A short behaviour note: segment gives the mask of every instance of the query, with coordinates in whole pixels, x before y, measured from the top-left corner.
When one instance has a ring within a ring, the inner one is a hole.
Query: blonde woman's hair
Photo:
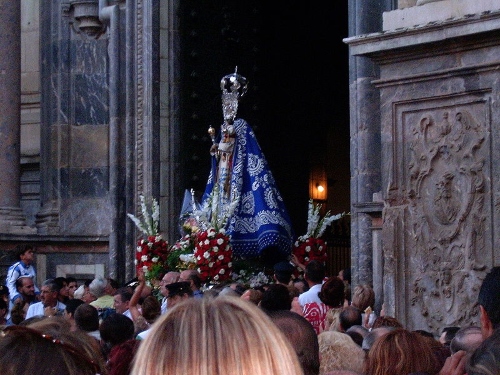
[[[323,375],[335,370],[348,370],[360,373],[362,372],[364,367],[365,353],[362,348],[355,343],[350,336],[344,333],[333,331],[324,331],[318,335],[319,350],[321,359],[320,364],[320,369],[319,374]]]
[[[358,285],[353,290],[352,300],[351,304],[359,309],[363,312],[366,308],[370,307],[374,308],[375,298],[375,294],[373,289],[370,285],[366,284]]]
[[[220,296],[215,298],[189,299],[173,307],[154,324],[151,332],[141,344],[133,365],[132,375],[165,375],[172,374],[207,375],[228,374],[251,375],[302,375],[302,370],[294,350],[283,334],[265,314],[257,306],[234,297]]]

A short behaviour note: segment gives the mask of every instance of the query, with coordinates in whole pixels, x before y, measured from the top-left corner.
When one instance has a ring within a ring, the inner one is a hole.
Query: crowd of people
[[[480,318],[479,326],[443,327],[440,336],[422,329],[410,330],[395,318],[373,310],[376,297],[370,285],[350,285],[349,270],[343,270],[336,276],[326,276],[324,264],[314,260],[305,265],[300,278],[293,277],[296,270],[288,261],[275,264],[273,283],[256,288],[229,282],[204,289],[197,270],[170,271],[163,275],[156,288],[148,283],[141,273],[133,281],[120,285],[112,278],[98,277],[82,282],[72,278],[54,277],[37,286],[32,247],[18,247],[19,261],[9,269],[5,285],[0,285],[0,375],[68,374],[135,375],[180,374],[201,375],[217,374],[358,375],[499,375],[500,368],[500,267],[494,267],[487,273],[477,296]]]

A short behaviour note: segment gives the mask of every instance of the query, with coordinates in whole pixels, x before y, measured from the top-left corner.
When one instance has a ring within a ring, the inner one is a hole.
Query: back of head
[[[352,340],[350,336],[340,332],[330,331],[324,331],[318,335],[319,348],[321,360],[320,367],[320,374],[322,375],[334,370],[349,370],[359,372],[363,372],[365,354],[363,350]]]
[[[59,375],[94,375],[98,373],[106,374],[105,366],[100,355],[97,343],[93,342],[89,336],[63,330],[59,331],[55,330],[49,331],[45,330],[41,327],[35,328],[24,326],[11,326],[4,329],[4,334],[0,339],[0,373],[4,375],[41,375],[57,373]]]
[[[348,306],[343,308],[339,315],[339,323],[341,327],[344,331],[348,330],[351,327],[355,325],[362,325],[362,319],[361,310],[354,306]]]
[[[134,324],[132,320],[122,314],[114,313],[105,318],[99,326],[100,336],[103,341],[110,344],[112,346],[122,343],[133,338],[134,336]]]
[[[375,300],[375,296],[373,288],[370,285],[364,284],[360,285],[357,285],[354,289],[352,297],[352,305],[358,308],[362,311],[369,307],[374,307]]]
[[[147,296],[144,300],[141,306],[142,311],[142,315],[147,322],[151,324],[161,315],[161,306],[159,302],[158,303],[158,299],[153,296]]]
[[[89,290],[90,294],[91,294],[97,298],[102,297],[105,293],[105,289],[108,282],[106,279],[102,278],[96,278],[92,280],[92,281],[89,285]]]
[[[404,328],[403,326],[396,318],[388,316],[380,316],[375,319],[373,323],[372,328],[373,329],[380,327],[389,327],[400,328]]]
[[[120,288],[119,288],[114,291],[114,295],[120,295],[122,303],[123,302],[131,301],[130,300],[132,297],[132,293],[128,287],[122,287]]]
[[[318,375],[320,366],[319,351],[318,337],[312,325],[303,317],[289,310],[281,310],[279,311],[272,311],[268,313],[271,319],[289,340],[294,348],[304,371],[304,375]]]
[[[441,336],[439,341],[443,344],[447,346],[449,346],[452,340],[460,328],[461,327],[455,326],[448,326],[444,327],[441,333]]]
[[[68,301],[65,303],[66,307],[65,309],[68,314],[73,314],[73,317],[77,308],[84,303],[81,299],[72,299]]]
[[[304,275],[306,279],[316,284],[318,284],[322,283],[324,278],[325,278],[325,268],[324,263],[316,260],[311,260],[306,266]]]
[[[468,327],[463,327],[458,330],[453,338],[450,343],[450,350],[452,354],[453,354],[460,350],[463,350],[469,353],[473,352],[478,346],[482,343],[483,339],[481,328],[477,326],[466,326]]]
[[[268,289],[263,292],[261,301],[259,306],[267,311],[286,310],[291,310],[291,299],[290,295],[289,290],[285,285],[281,284],[270,284]]]
[[[386,334],[396,329],[397,328],[393,327],[382,326],[377,328],[372,328],[368,334],[364,337],[362,344],[362,349],[366,351],[370,350],[373,345],[377,339]]]
[[[336,308],[342,306],[344,302],[344,290],[345,286],[343,281],[337,276],[332,276],[327,279],[323,284],[319,293],[319,297],[323,303],[330,307]]]
[[[291,262],[286,261],[282,261],[277,263],[273,266],[274,274],[275,276],[277,281],[284,284],[288,284],[291,280],[292,275],[294,270],[294,266],[289,263]]]
[[[430,374],[434,374],[439,372],[439,366],[431,348],[423,337],[416,332],[411,332],[404,329],[398,328],[384,335],[377,339],[369,351],[365,365],[365,375],[384,375],[388,374],[395,375],[405,375],[416,372],[424,372]]]
[[[483,281],[479,293],[478,298],[478,302],[484,309],[488,315],[489,318],[495,330],[500,324],[500,265],[492,268]]]
[[[155,328],[140,345],[132,371],[134,375],[187,374],[194,375],[217,374],[263,375],[272,374],[286,374],[290,375],[303,374],[294,350],[284,335],[258,307],[239,298],[220,296],[214,298],[188,299],[174,306],[155,323]],[[189,352],[189,360],[185,359]]]
[[[466,365],[466,371],[467,375],[495,375],[500,374],[500,331],[496,330],[492,335],[483,341],[471,355]]]
[[[96,308],[88,304],[84,303],[76,308],[74,315],[75,322],[77,327],[82,330],[88,332],[95,331],[99,329],[99,319],[98,312]]]

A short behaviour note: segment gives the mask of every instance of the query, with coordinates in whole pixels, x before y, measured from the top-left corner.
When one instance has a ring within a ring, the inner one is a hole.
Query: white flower
[[[134,259],[134,265],[137,265],[138,264],[138,260],[136,259]]]
[[[310,246],[306,246],[305,250],[306,252],[310,252],[311,251],[311,247]]]
[[[225,228],[221,228],[219,231],[219,233],[220,233],[224,235],[225,235],[226,231]]]
[[[219,272],[219,274],[223,275],[224,273],[225,275],[225,269],[223,268],[221,268]]]
[[[309,261],[309,257],[304,257],[305,262],[306,261]]]
[[[201,256],[198,255],[196,259],[199,261],[201,261],[202,257],[201,259]]]
[[[146,255],[142,255],[141,257],[141,261],[144,262],[148,260],[148,256]]]
[[[181,254],[179,257],[181,261],[188,263],[196,263],[195,258],[193,254]],[[200,259],[201,261],[201,257],[199,257]]]
[[[142,268],[144,273],[146,274],[144,275],[146,275],[148,271],[148,267],[147,266],[143,266]]]
[[[230,269],[232,266],[232,262],[228,262],[228,265],[227,265]]]
[[[162,240],[162,236],[161,235],[157,235],[155,238],[155,242],[160,242]]]
[[[321,250],[319,251],[323,250],[323,246],[321,244],[318,248],[318,250]]]
[[[213,279],[216,281],[219,279],[219,275],[217,275],[219,274],[215,275]]]
[[[153,244],[153,243],[150,242],[146,245],[150,248],[152,248]]]
[[[224,239],[220,238],[218,238],[217,241],[217,243],[219,246],[223,244],[224,243]]]
[[[159,259],[158,257],[154,257],[153,259],[152,257],[152,262],[157,263]]]
[[[219,249],[217,246],[215,246],[211,249],[216,253],[217,253]]]
[[[210,254],[207,250],[203,255],[203,256],[205,259],[209,259],[210,258]]]
[[[204,242],[205,245],[209,245],[210,244],[210,240],[206,239]]]
[[[137,246],[136,250],[137,252],[141,252],[142,251],[142,247],[141,246]]]
[[[224,260],[224,256],[223,255],[219,255],[218,258],[220,260]]]
[[[211,262],[207,265],[211,268],[213,268],[214,264],[214,262]]]

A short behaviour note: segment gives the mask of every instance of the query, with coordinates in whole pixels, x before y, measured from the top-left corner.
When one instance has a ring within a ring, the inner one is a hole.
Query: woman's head
[[[404,375],[416,372],[424,372],[431,375],[436,374],[439,370],[439,366],[431,348],[428,343],[420,334],[399,328],[393,330],[377,339],[369,351],[365,364],[365,375],[383,375],[387,374],[396,375]]]
[[[327,279],[322,285],[321,290],[319,296],[322,302],[329,306],[334,308],[343,306],[344,300],[344,290],[345,286],[343,281],[337,276],[332,276]]]
[[[41,325],[35,329],[30,326],[12,326],[5,328],[0,336],[0,373],[4,375],[44,375],[49,374],[66,375],[83,375],[106,374],[106,369],[95,340],[88,335],[63,329],[64,323],[56,324]]]
[[[352,305],[353,305],[362,311],[369,307],[374,307],[375,300],[375,296],[374,291],[372,287],[366,284],[358,285],[354,288],[352,298]]]
[[[219,296],[215,298],[189,299],[172,308],[153,325],[151,333],[141,344],[134,363],[132,374],[137,375],[183,374],[198,375],[223,374],[235,373],[243,375],[285,374],[289,375],[303,374],[294,350],[286,338],[265,314],[255,305],[234,297]]]

